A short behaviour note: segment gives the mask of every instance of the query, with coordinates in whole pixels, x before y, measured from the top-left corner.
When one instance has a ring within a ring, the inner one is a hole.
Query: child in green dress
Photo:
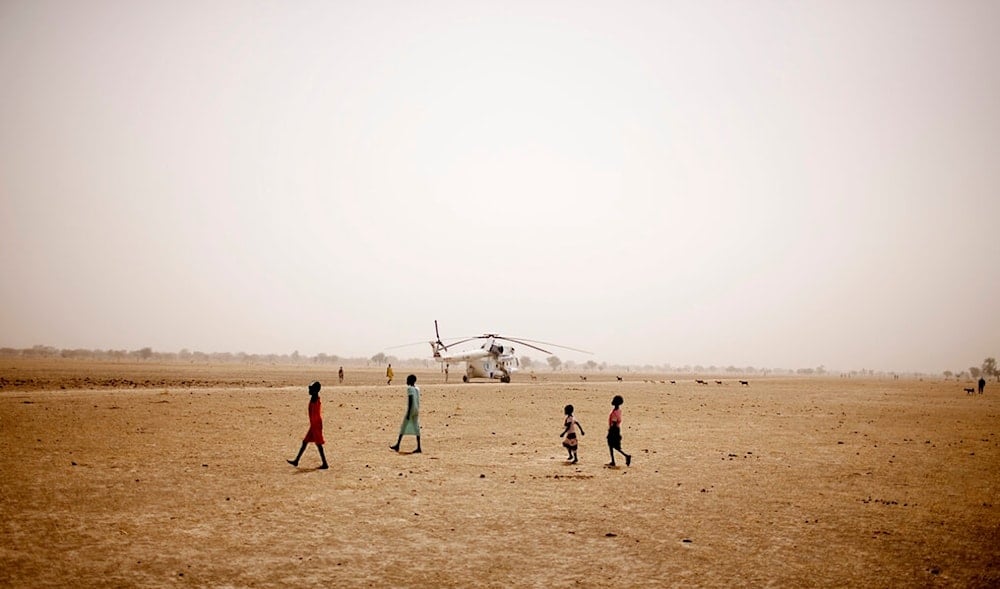
[[[400,428],[399,435],[396,444],[389,447],[399,453],[401,440],[404,435],[415,435],[417,445],[416,450],[412,453],[421,453],[421,442],[419,418],[420,393],[419,389],[415,384],[417,379],[415,375],[411,374],[407,377],[407,387],[408,403],[407,410]]]

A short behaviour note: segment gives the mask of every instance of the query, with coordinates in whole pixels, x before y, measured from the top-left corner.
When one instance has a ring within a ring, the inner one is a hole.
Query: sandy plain
[[[438,371],[396,369],[397,383],[386,387],[381,369],[350,369],[342,386],[330,366],[278,367],[1,359],[0,402],[0,585],[11,587],[515,587],[1000,587],[1000,386],[990,383],[984,395],[967,396],[959,382],[781,378],[699,385],[689,376],[589,374],[586,383],[573,374],[540,373],[537,382],[520,373],[513,383],[446,384]],[[311,445],[298,468],[288,466],[307,427],[306,385],[320,379],[330,470],[316,470],[318,455]],[[390,451],[405,405],[404,375],[412,370],[420,377],[424,453]],[[624,395],[624,448],[635,456],[632,467],[607,468],[606,419],[613,394]],[[566,403],[573,403],[584,429],[578,465],[566,464],[558,436]]]

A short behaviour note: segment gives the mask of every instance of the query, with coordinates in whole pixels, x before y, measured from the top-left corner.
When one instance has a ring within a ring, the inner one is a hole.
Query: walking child
[[[578,462],[577,452],[578,448],[578,441],[575,429],[579,428],[581,435],[585,435],[582,425],[574,418],[574,405],[566,405],[564,409],[565,417],[564,424],[565,428],[560,435],[561,439],[564,435],[566,439],[562,442],[569,454],[567,460],[574,464]]]
[[[400,428],[399,435],[396,444],[389,447],[399,453],[401,440],[404,435],[415,435],[417,445],[416,450],[412,453],[421,453],[421,442],[419,418],[420,393],[419,388],[415,385],[417,378],[414,374],[409,374],[406,379],[407,385],[407,410]]]
[[[626,461],[626,466],[630,466],[631,460],[631,455],[624,452],[621,447],[621,430],[622,416],[620,408],[624,401],[620,395],[616,395],[612,400],[612,404],[613,408],[609,416],[609,427],[607,437],[608,445],[611,457],[611,462],[607,465],[610,467],[615,467],[615,452],[616,450],[624,456]]]
[[[386,370],[387,384],[390,385],[394,376],[394,372],[390,363],[388,365]]]
[[[309,428],[303,440],[297,455],[294,460],[287,460],[287,462],[293,466],[297,467],[302,456],[309,442],[315,443],[323,464],[318,469],[327,469],[328,465],[323,448],[325,441],[323,435],[323,426],[321,410],[321,401],[319,395],[321,385],[317,380],[309,385],[308,391],[310,395],[310,400],[308,406],[308,413],[310,424]]]

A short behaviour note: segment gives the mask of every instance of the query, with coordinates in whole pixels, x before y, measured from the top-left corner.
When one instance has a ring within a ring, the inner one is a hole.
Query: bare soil
[[[336,366],[288,367],[2,360],[0,369],[0,587],[150,587],[173,586],[250,587],[620,586],[625,587],[1000,587],[1000,402],[992,382],[983,396],[964,394],[965,383],[844,379],[755,379],[698,385],[690,376],[593,374],[517,376],[514,383],[444,383],[439,371],[417,371],[422,392],[423,454],[411,454],[414,438],[404,438],[402,454],[391,451],[405,406],[405,368],[396,368],[397,381],[387,387],[383,369],[347,368],[347,383],[337,385]],[[308,427],[306,385],[320,379],[329,470],[317,470],[319,455],[310,445],[298,469],[288,465]],[[632,466],[607,467],[606,420],[613,394],[624,396],[624,449],[634,455]],[[584,428],[578,465],[567,464],[558,436],[567,402]]]

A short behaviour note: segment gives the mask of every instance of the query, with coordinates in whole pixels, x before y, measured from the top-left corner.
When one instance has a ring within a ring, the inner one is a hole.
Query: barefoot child
[[[565,416],[564,424],[565,428],[560,435],[561,439],[564,435],[567,438],[563,441],[563,445],[567,450],[569,454],[567,460],[574,464],[578,461],[577,455],[578,441],[575,429],[579,428],[581,435],[586,435],[581,424],[575,420],[573,413],[574,409],[573,405],[567,405],[564,409]]]
[[[327,469],[328,465],[323,448],[325,441],[323,435],[323,427],[321,411],[321,402],[319,396],[319,392],[321,388],[321,384],[317,381],[310,384],[308,390],[311,397],[308,406],[308,413],[310,424],[309,429],[303,440],[298,453],[294,460],[287,460],[288,463],[297,467],[308,443],[313,442],[318,450],[322,463],[319,469]]]
[[[401,440],[404,435],[415,435],[417,445],[416,450],[412,453],[421,453],[421,443],[419,419],[420,391],[415,385],[417,379],[415,375],[411,374],[407,376],[407,391],[408,399],[407,410],[400,428],[399,435],[396,444],[389,447],[394,451],[399,452]]]
[[[607,465],[611,467],[616,467],[614,450],[616,450],[624,456],[626,461],[626,466],[630,466],[631,460],[631,455],[624,452],[621,448],[621,441],[622,439],[620,426],[622,422],[622,416],[620,407],[623,403],[623,399],[620,395],[616,395],[612,401],[613,409],[609,416],[609,428],[607,436],[607,440],[611,457],[611,462]]]

